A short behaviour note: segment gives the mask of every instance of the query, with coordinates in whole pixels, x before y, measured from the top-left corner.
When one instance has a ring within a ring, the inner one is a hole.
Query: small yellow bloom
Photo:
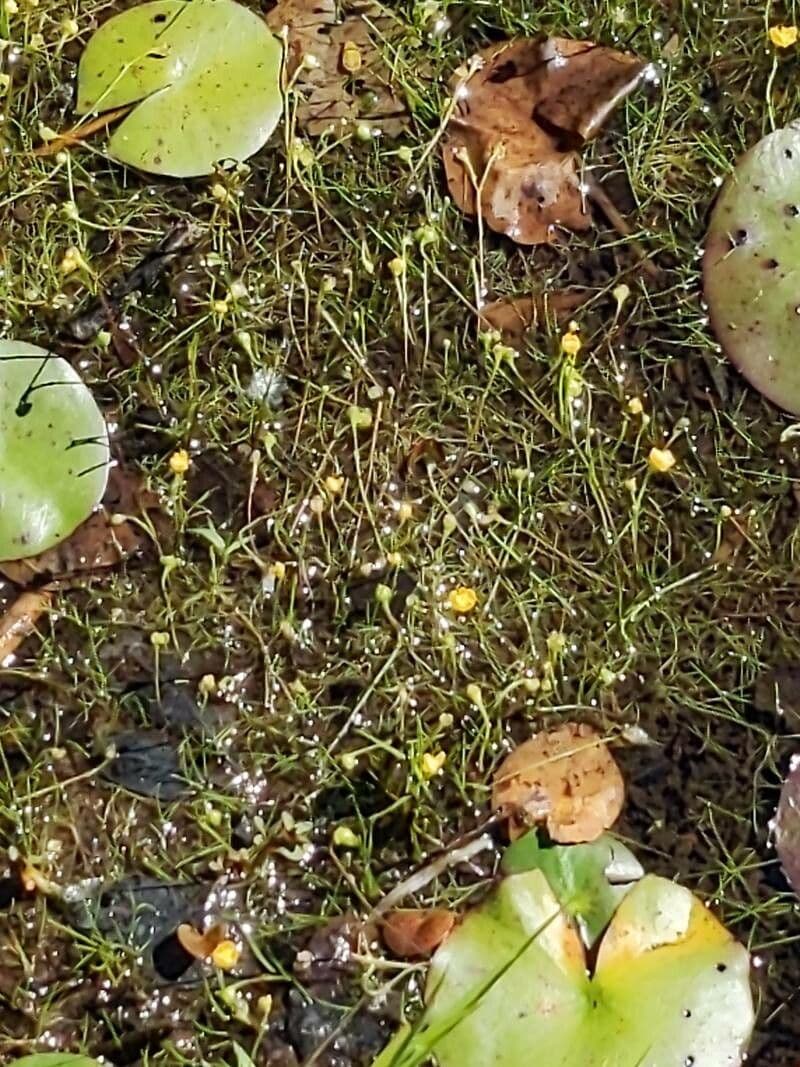
[[[387,563],[388,564],[393,567],[398,567],[402,565],[403,561],[403,557],[401,553],[394,551],[387,553],[386,559]]]
[[[227,300],[223,299],[219,299],[212,301],[211,310],[216,314],[223,316],[227,314],[229,310],[229,304]]]
[[[479,686],[474,683],[470,683],[465,690],[467,697],[473,705],[479,708],[482,708],[484,704],[482,692]]]
[[[216,946],[211,955],[212,963],[221,970],[227,971],[235,967],[239,960],[241,955],[241,948],[232,940],[228,939],[224,939]]]
[[[441,751],[437,753],[426,752],[422,755],[420,763],[423,777],[427,779],[433,778],[442,768],[446,761],[446,754]]]
[[[202,676],[198,685],[198,691],[203,696],[213,696],[217,691],[217,680],[213,674],[208,673]]]
[[[571,323],[568,331],[564,333],[561,339],[561,350],[563,354],[574,358],[580,351],[582,347],[582,343],[577,331],[577,327],[575,323]]]
[[[463,586],[459,586],[451,591],[448,596],[448,604],[453,611],[459,614],[466,614],[472,611],[476,607],[478,600],[475,590],[469,587]]]
[[[277,581],[284,580],[286,573],[286,565],[281,561],[275,561],[269,568],[269,573],[272,578]]]
[[[345,826],[338,826],[333,833],[333,842],[335,846],[346,848],[357,848],[360,844],[360,838],[353,830]]]
[[[344,485],[344,478],[331,475],[325,478],[325,487],[329,494],[333,495],[337,495],[342,492]]]
[[[644,409],[642,401],[639,397],[633,397],[628,401],[627,408],[629,412],[634,415],[641,415]]]
[[[360,69],[362,65],[362,57],[358,46],[352,41],[346,41],[343,47],[341,57],[341,64],[345,71],[349,73],[354,73]]]
[[[186,474],[191,464],[191,459],[188,452],[184,449],[179,449],[170,456],[169,465],[172,472],[176,475],[181,477]]]
[[[769,41],[777,48],[787,48],[793,45],[797,42],[799,33],[797,26],[776,25],[769,28]]]
[[[401,501],[397,508],[397,512],[398,520],[402,523],[409,521],[413,516],[413,505],[408,501]]]
[[[73,246],[67,249],[60,264],[60,271],[63,275],[67,276],[82,268],[88,269],[88,265],[82,255],[79,249]]]
[[[674,455],[670,449],[660,449],[655,447],[650,450],[648,458],[648,463],[651,470],[658,473],[663,473],[667,472],[674,467],[677,461]]]
[[[406,262],[404,258],[400,257],[396,257],[389,261],[388,267],[391,273],[397,278],[401,277],[406,272]]]

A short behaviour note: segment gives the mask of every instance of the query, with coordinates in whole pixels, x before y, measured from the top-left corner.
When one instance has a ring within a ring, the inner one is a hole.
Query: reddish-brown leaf
[[[560,323],[571,318],[590,296],[588,291],[576,289],[511,298],[503,298],[484,306],[480,313],[480,324],[483,329],[494,329],[500,332],[504,341],[517,347],[521,345],[527,332],[547,323]]]
[[[392,912],[384,919],[382,927],[382,936],[389,949],[398,957],[410,959],[429,956],[446,938],[456,923],[456,914],[444,909],[401,909]]]
[[[557,38],[525,39],[498,44],[479,52],[480,68],[465,80],[459,76],[458,103],[443,140],[442,150],[450,194],[466,214],[477,215],[480,189],[480,212],[489,227],[525,245],[553,242],[561,229],[584,230],[591,224],[579,178],[577,148],[596,135],[617,104],[639,84],[647,67],[639,58],[588,42]]]
[[[624,799],[624,782],[618,767],[602,738],[588,725],[568,723],[555,730],[538,734],[514,750],[499,767],[493,783],[492,807],[509,817],[509,834],[513,841],[537,823],[544,823],[553,840],[564,843],[588,842],[594,840],[613,825],[621,810]]]

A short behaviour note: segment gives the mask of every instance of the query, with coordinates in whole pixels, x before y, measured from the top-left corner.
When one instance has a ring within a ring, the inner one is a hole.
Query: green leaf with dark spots
[[[713,330],[726,355],[757,390],[777,405],[800,416],[800,291],[796,282],[800,265],[800,123],[796,122],[765,137],[740,159],[717,200],[706,239],[703,263],[704,285]]]
[[[136,6],[109,19],[90,39],[79,66],[77,113],[100,113],[129,104],[136,105],[111,136],[108,152],[120,162],[154,173],[183,177],[210,174],[219,162],[245,160],[263,146],[275,128],[282,112],[281,71],[283,49],[262,18],[233,0],[158,0]]]

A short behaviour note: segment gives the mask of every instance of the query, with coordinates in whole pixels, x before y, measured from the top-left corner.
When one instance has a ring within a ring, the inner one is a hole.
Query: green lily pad
[[[800,416],[800,294],[797,287],[797,272],[800,267],[800,123],[796,122],[765,137],[741,158],[722,190],[715,207],[706,239],[703,263],[704,287],[713,330],[727,356],[756,389],[780,407]]]
[[[631,851],[610,834],[604,834],[594,842],[581,844],[541,846],[537,831],[531,831],[512,844],[503,855],[501,866],[504,874],[515,874],[537,869],[544,874],[552,891],[569,916],[577,921],[584,943],[590,948],[606,927],[632,885],[644,875],[643,869]]]
[[[30,557],[49,549],[68,537],[92,512],[102,498],[106,485],[109,465],[109,446],[105,421],[91,393],[70,364],[40,348],[19,342],[1,341],[0,346],[0,561]]]
[[[645,876],[625,896],[601,941],[593,974],[588,973],[585,952],[576,932],[540,869],[507,877],[487,900],[469,913],[434,955],[428,976],[424,1022],[396,1053],[390,1067],[417,1067],[431,1051],[441,1067],[527,1067],[533,1062],[553,1067],[738,1067],[754,1024],[748,954],[689,890],[656,876]]]
[[[154,173],[183,177],[210,174],[221,161],[246,159],[262,147],[275,128],[282,112],[281,71],[283,49],[260,16],[231,0],[158,0],[136,6],[107,20],[91,38],[80,60],[77,113],[103,112],[131,104],[137,105],[115,130],[109,142],[110,155],[121,162]]]

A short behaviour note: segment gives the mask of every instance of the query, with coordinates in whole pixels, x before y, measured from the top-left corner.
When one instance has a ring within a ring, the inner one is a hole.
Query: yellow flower
[[[628,402],[627,407],[629,412],[634,415],[640,415],[643,413],[644,409],[642,401],[639,397],[632,397]]]
[[[424,778],[429,779],[434,777],[442,768],[446,761],[446,757],[445,753],[441,751],[435,754],[430,752],[423,753],[420,761],[422,774]]]
[[[797,26],[776,25],[771,27],[768,34],[770,42],[777,48],[787,48],[793,45],[797,42],[799,33]]]
[[[223,939],[216,947],[211,954],[211,959],[214,965],[224,971],[231,970],[239,961],[241,954],[241,949],[233,940],[227,939]]]
[[[670,449],[660,449],[655,447],[650,450],[648,458],[648,464],[651,470],[658,473],[665,473],[674,467],[677,461],[676,458]]]
[[[582,347],[582,343],[577,331],[577,324],[571,323],[568,331],[564,333],[561,339],[561,349],[562,353],[568,356],[573,357],[577,356]]]
[[[184,449],[180,449],[173,453],[169,460],[169,465],[172,472],[176,475],[181,477],[186,474],[191,464],[191,459],[188,452]]]
[[[329,475],[325,480],[325,487],[330,495],[336,495],[341,493],[344,487],[344,477]]]
[[[461,614],[466,614],[472,611],[476,607],[478,600],[475,590],[469,587],[464,586],[460,586],[450,592],[448,598],[448,602],[451,609],[455,612]]]
[[[347,41],[343,47],[341,57],[341,64],[345,71],[349,73],[354,73],[360,69],[362,65],[362,57],[358,46],[352,41]]]
[[[333,842],[335,846],[346,848],[357,848],[360,844],[360,838],[351,828],[344,826],[338,826],[333,833]]]

